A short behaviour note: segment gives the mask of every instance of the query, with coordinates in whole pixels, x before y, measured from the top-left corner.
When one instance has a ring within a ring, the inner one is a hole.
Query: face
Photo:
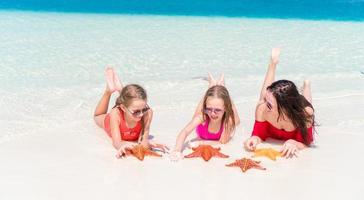
[[[126,114],[126,118],[127,117],[133,121],[137,121],[136,122],[141,120],[144,114],[146,114],[149,109],[149,106],[148,106],[146,101],[144,100],[138,99],[134,99],[130,104],[128,107],[123,106],[124,113]]]
[[[214,97],[208,97],[206,101],[206,108],[204,109],[204,113],[208,115],[210,119],[214,121],[221,120],[225,112],[224,103],[222,99]]]
[[[275,111],[277,110],[277,106],[275,97],[274,97],[272,92],[268,91],[267,91],[265,96],[264,99],[265,104],[267,108],[267,111],[270,112]]]

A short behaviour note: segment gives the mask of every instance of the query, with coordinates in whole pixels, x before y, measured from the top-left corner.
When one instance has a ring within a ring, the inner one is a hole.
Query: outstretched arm
[[[253,135],[245,141],[244,144],[245,149],[249,151],[254,151],[259,143],[263,142],[262,141],[260,137]],[[255,115],[255,120],[260,121],[265,121],[264,114],[263,116],[264,110],[265,105],[261,104],[259,104],[256,106]]]
[[[184,128],[179,134],[176,141],[176,145],[174,150],[177,152],[182,152],[183,145],[187,137],[199,124],[203,122],[202,115],[201,115],[194,117]]]
[[[273,83],[275,79],[275,75],[276,65],[277,65],[279,61],[280,49],[278,48],[273,48],[271,52],[271,58],[265,78],[262,87],[260,96],[259,101],[262,101],[264,98],[266,91],[267,87]]]

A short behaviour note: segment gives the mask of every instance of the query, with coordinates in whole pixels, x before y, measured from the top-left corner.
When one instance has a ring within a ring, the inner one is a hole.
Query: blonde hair
[[[225,86],[217,85],[212,87],[207,90],[204,97],[202,110],[203,116],[203,118],[205,121],[208,117],[208,115],[204,113],[204,109],[206,109],[206,102],[208,97],[214,97],[222,99],[224,103],[225,111],[225,112],[222,119],[224,124],[225,132],[225,134],[230,134],[234,132],[235,128],[235,117],[234,112],[232,106],[232,102],[228,91]]]
[[[134,99],[139,99],[147,101],[147,94],[144,88],[139,85],[135,84],[131,84],[124,86],[119,96],[116,100],[114,108],[122,104],[123,105],[126,107],[129,106]]]

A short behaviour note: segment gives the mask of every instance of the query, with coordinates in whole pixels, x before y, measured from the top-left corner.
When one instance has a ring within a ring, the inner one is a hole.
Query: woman
[[[245,148],[250,151],[255,150],[256,146],[268,137],[285,141],[281,149],[281,154],[287,158],[290,158],[296,156],[298,151],[310,145],[313,140],[312,126],[315,124],[314,119],[314,109],[312,105],[311,90],[309,81],[304,81],[302,96],[298,91],[297,88],[293,82],[288,80],[282,80],[274,81],[276,67],[279,61],[280,49],[274,47],[271,54],[271,59],[265,78],[258,103],[256,108],[254,129],[250,138],[245,141]]]

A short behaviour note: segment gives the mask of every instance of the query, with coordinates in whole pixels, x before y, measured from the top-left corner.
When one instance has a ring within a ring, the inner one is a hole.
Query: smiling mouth
[[[217,116],[212,116],[209,118],[213,119],[217,119],[219,117]]]

